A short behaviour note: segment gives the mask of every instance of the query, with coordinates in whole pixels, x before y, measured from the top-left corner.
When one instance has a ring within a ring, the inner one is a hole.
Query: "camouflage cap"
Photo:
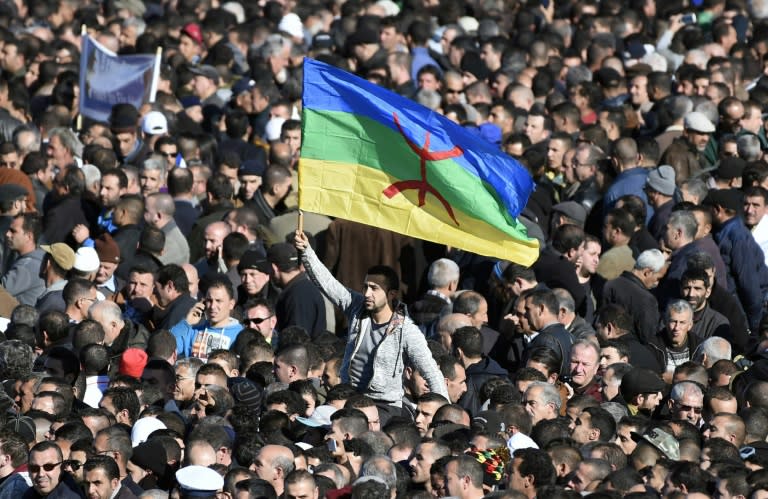
[[[644,440],[650,444],[671,460],[676,461],[680,461],[680,453],[679,444],[673,435],[669,434],[668,432],[658,428],[651,428],[641,435],[632,431],[632,438],[637,441]]]

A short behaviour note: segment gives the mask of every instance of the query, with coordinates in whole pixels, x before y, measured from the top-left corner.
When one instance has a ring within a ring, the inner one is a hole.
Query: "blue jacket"
[[[13,473],[5,479],[0,486],[0,499],[18,499],[30,488],[27,484],[26,480],[18,473]]]
[[[724,223],[715,234],[715,239],[717,243],[727,271],[727,288],[731,293],[736,292],[745,310],[752,330],[757,331],[762,316],[765,299],[768,294],[768,269],[765,264],[764,254],[747,228],[740,217],[736,216]]]
[[[231,318],[228,325],[223,328],[212,328],[207,319],[192,327],[185,319],[171,328],[171,332],[177,340],[177,353],[186,357],[196,357],[206,360],[209,352],[216,349],[230,349],[243,327],[237,320]]]
[[[647,208],[647,214],[645,223],[649,222],[654,212],[653,208],[649,204],[644,189],[647,177],[650,170],[642,167],[637,167],[622,172],[617,176],[606,192],[603,199],[604,203],[604,214],[611,210],[619,198],[628,194],[638,195],[644,202]]]

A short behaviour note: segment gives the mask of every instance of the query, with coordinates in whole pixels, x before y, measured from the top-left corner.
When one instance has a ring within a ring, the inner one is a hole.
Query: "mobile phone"
[[[687,25],[694,24],[697,22],[697,17],[695,13],[689,13],[682,16],[681,21],[682,23]]]
[[[548,9],[549,8],[549,4],[550,0],[541,0],[541,4],[544,9]]]
[[[330,452],[336,452],[338,447],[337,442],[333,439],[329,439],[327,442],[327,447]]]

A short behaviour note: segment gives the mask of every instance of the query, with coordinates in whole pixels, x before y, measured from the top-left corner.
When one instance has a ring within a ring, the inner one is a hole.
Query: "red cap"
[[[182,28],[181,33],[186,35],[195,41],[199,45],[203,44],[202,32],[200,26],[195,23],[189,23]]]
[[[119,373],[130,376],[137,379],[141,378],[145,366],[146,366],[148,359],[146,352],[137,348],[129,348],[123,352],[119,366]]]

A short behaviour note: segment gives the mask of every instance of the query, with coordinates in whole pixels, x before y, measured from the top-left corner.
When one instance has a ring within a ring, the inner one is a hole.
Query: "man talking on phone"
[[[228,278],[213,278],[207,290],[204,300],[194,305],[188,313],[186,318],[171,328],[171,332],[177,340],[177,352],[180,357],[196,357],[205,361],[212,350],[221,349],[229,349],[236,339],[243,327],[239,321],[231,317],[231,313],[235,306],[234,294],[232,285]]]
[[[404,306],[397,299],[400,278],[392,268],[385,266],[374,266],[368,270],[363,283],[363,295],[346,288],[332,276],[328,269],[322,264],[311,247],[305,234],[297,230],[294,242],[309,277],[334,304],[344,311],[350,327],[345,352],[340,371],[342,382],[350,383],[360,392],[373,399],[378,407],[382,427],[390,417],[401,415],[403,394],[403,372],[406,363],[419,371],[426,380],[430,391],[448,397],[444,379],[428,348],[424,335],[408,316]]]

